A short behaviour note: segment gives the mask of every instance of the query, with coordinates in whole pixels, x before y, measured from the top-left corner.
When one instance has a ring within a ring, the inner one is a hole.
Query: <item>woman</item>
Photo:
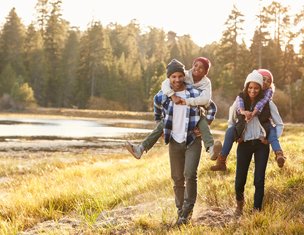
[[[260,211],[262,207],[262,203],[264,195],[264,191],[265,173],[269,156],[269,144],[263,144],[262,140],[267,137],[270,127],[270,118],[271,116],[268,102],[259,116],[255,116],[243,126],[243,125],[238,126],[238,122],[236,122],[236,128],[238,128],[241,134],[240,138],[241,140],[237,148],[237,162],[235,184],[236,200],[237,204],[236,211],[236,215],[241,215],[243,211],[244,201],[244,192],[248,171],[252,156],[254,156],[254,162],[255,166],[254,175],[254,184],[255,188],[254,199],[254,210]],[[262,89],[263,85],[263,76],[255,70],[247,76],[244,86],[244,90],[240,94],[244,101],[245,107],[245,112],[253,112],[255,106],[258,101],[263,98],[263,93]],[[236,119],[242,119],[240,116]]]

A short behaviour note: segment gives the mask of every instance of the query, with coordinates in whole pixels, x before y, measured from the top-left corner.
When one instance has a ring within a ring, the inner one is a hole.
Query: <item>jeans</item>
[[[221,151],[221,155],[224,157],[227,157],[229,154],[235,140],[236,135],[235,126],[228,127],[225,133],[224,141],[223,146]]]
[[[185,142],[181,143],[176,142],[172,137],[169,143],[169,152],[171,173],[171,177],[174,183],[175,203],[178,210],[182,210],[184,214],[190,213],[192,210],[196,201],[197,195],[197,171],[200,159],[201,151],[201,138],[196,138],[194,142],[190,146],[186,146]]]
[[[265,174],[269,156],[269,145],[262,144],[260,140],[250,140],[252,141],[243,142],[238,145],[237,150],[237,162],[236,171],[235,184],[236,200],[240,201],[244,200],[244,190],[247,178],[249,166],[253,155],[254,157],[254,162],[255,166],[254,171],[254,184],[255,188],[254,199],[254,208],[261,211],[264,194],[265,180]]]
[[[273,151],[275,152],[281,150],[282,150],[282,149],[279,142],[277,135],[276,128],[272,126],[270,129],[269,136],[268,135],[268,140],[271,146]]]
[[[164,123],[162,119],[157,125],[153,131],[147,136],[145,138],[142,143],[141,143],[145,150],[146,151],[150,150],[162,135],[163,133]],[[202,139],[204,143],[205,148],[207,149],[214,144],[214,140],[212,135],[207,121],[205,117],[201,117],[200,120],[197,125],[202,135]]]

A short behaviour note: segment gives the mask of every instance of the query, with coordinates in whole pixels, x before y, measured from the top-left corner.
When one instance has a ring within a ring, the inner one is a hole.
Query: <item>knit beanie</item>
[[[169,78],[172,74],[176,72],[180,72],[184,74],[185,76],[185,66],[179,61],[175,59],[174,59],[170,61],[166,68],[167,70],[167,77]]]
[[[264,77],[267,77],[271,79],[271,83],[273,83],[273,76],[271,72],[269,70],[265,69],[260,69],[256,70]]]
[[[244,84],[244,87],[246,87],[247,83],[252,82],[258,83],[261,87],[262,89],[263,85],[263,77],[257,70],[253,70],[247,77]]]
[[[211,66],[211,62],[209,61],[210,60],[204,57],[199,57],[195,59],[194,58],[193,65],[198,61],[200,61],[203,65],[206,71],[206,75],[207,75]]]

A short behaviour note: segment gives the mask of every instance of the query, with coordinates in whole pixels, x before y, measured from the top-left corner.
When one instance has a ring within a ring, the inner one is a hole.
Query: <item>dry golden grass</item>
[[[228,160],[228,172],[210,172],[209,167],[214,163],[203,153],[199,169],[198,183],[199,187],[198,198],[195,208],[193,224],[179,229],[173,227],[176,217],[176,210],[174,205],[172,183],[170,178],[167,146],[156,147],[150,151],[140,160],[136,160],[122,148],[120,154],[98,154],[89,150],[77,153],[34,153],[21,156],[0,156],[0,234],[18,234],[25,230],[25,234],[304,234],[304,149],[303,145],[304,125],[287,125],[281,143],[288,160],[283,169],[278,168],[271,153],[267,171],[265,198],[263,211],[259,213],[251,213],[253,202],[253,173],[251,167],[245,191],[246,197],[245,213],[239,220],[233,216],[234,203],[235,145]],[[216,125],[221,129],[225,128],[225,124],[219,121]]]

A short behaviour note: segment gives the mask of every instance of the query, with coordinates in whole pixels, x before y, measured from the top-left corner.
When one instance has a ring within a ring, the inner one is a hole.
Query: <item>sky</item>
[[[232,10],[234,4],[245,17],[244,25],[246,42],[252,37],[256,24],[256,18],[259,8],[259,3],[265,6],[270,4],[273,0],[179,0],[153,0],[148,1],[144,0],[62,0],[62,14],[64,19],[70,22],[70,26],[76,26],[83,30],[87,29],[91,21],[100,21],[103,26],[113,23],[117,23],[122,25],[126,25],[135,18],[143,30],[149,26],[155,27],[167,31],[174,31],[179,36],[186,35],[190,35],[193,41],[199,46],[203,46],[214,41],[219,41],[225,28],[224,24]],[[35,18],[36,14],[35,7],[37,0],[0,0],[0,27],[2,27],[11,9],[15,6],[17,14],[25,25],[29,25]],[[303,0],[276,0],[283,5],[291,7],[291,12],[297,12],[303,9],[304,4]]]

